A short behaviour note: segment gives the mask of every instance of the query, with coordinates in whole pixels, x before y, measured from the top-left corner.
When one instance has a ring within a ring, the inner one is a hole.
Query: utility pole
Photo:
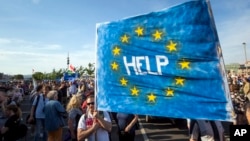
[[[69,53],[68,51],[67,63],[67,70],[69,67],[70,61],[69,57]]]
[[[241,43],[243,44],[245,56],[245,64],[246,70],[246,74],[248,74],[247,63],[247,58],[246,47],[246,43],[245,42]]]

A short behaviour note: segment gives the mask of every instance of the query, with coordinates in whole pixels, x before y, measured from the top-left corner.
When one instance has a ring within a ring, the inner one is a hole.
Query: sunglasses
[[[89,102],[91,103],[87,103],[87,105],[94,105],[96,103],[94,102]]]

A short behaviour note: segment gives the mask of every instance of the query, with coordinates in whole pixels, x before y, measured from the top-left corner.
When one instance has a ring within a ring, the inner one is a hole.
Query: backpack
[[[21,123],[18,125],[17,132],[18,130],[17,134],[18,132],[17,137],[17,139],[20,139],[26,136],[28,129],[28,128],[25,124]]]
[[[79,115],[78,113],[75,118],[76,125],[75,129],[76,127],[75,131],[77,131],[77,129],[78,123],[81,117],[80,113]]]

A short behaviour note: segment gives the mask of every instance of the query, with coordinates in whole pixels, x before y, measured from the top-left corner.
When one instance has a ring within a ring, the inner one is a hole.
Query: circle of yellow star
[[[153,93],[149,93],[151,94],[146,97],[148,97],[148,101],[154,103],[155,103],[156,97]]]
[[[171,43],[166,46],[168,48],[169,52],[176,51],[177,50],[176,47],[177,43],[173,43],[172,41],[169,42]]]
[[[188,69],[191,68],[189,66],[190,62],[186,61],[183,61],[179,63],[181,65],[181,69],[186,69],[184,68]]]
[[[157,30],[156,31],[153,35],[155,41],[156,40],[160,40],[162,35],[162,32],[161,32]]]
[[[184,79],[180,78],[176,78],[175,81],[176,79],[176,85],[182,85],[183,87],[184,83]]]
[[[129,89],[131,90],[131,94],[137,96],[138,96],[139,91],[134,85],[133,89]]]
[[[126,34],[121,37],[121,42],[124,43],[128,43],[128,40],[129,38]]]
[[[118,48],[117,46],[113,49],[113,53],[115,56],[120,54],[120,48]]]
[[[174,96],[174,90],[173,90],[169,88],[166,90],[166,96]]]
[[[136,27],[138,28],[134,31],[137,33],[137,36],[142,36],[143,35],[143,31],[144,29],[140,27]]]
[[[114,61],[111,65],[112,69],[114,70],[118,70],[118,64],[115,62]]]
[[[128,81],[123,77],[120,81],[122,86],[126,86]]]

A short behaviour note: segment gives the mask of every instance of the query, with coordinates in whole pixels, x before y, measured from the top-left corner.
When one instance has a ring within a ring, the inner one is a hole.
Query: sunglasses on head
[[[96,103],[94,102],[89,102],[91,103],[87,103],[87,105],[94,105]]]

